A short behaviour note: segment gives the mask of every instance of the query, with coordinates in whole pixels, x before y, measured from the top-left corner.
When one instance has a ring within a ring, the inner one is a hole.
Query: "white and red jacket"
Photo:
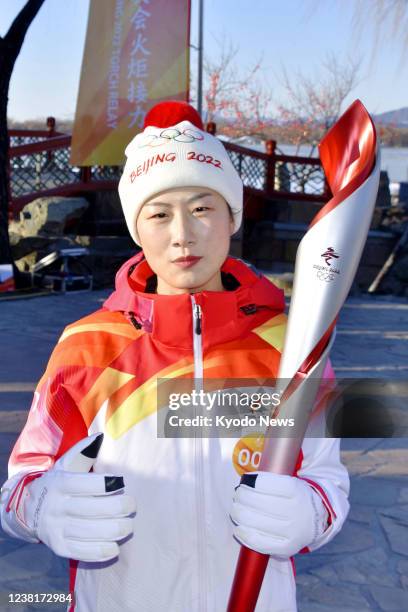
[[[2,488],[1,521],[6,532],[17,537],[25,537],[18,516],[19,493],[26,482],[51,467],[62,454],[86,435],[98,432],[106,434],[93,471],[124,476],[126,490],[137,501],[134,536],[120,546],[120,557],[104,563],[71,562],[70,586],[77,600],[71,611],[82,612],[219,612],[225,611],[240,546],[232,537],[232,524],[229,518],[233,493],[242,473],[257,469],[259,460],[258,438],[157,438],[157,406],[156,378],[187,378],[252,379],[276,377],[283,343],[286,321],[283,292],[246,262],[229,256],[221,268],[225,291],[205,291],[194,294],[160,295],[150,292],[154,276],[142,252],[125,263],[116,275],[116,288],[101,309],[67,326],[53,351],[46,370],[38,384],[26,424],[15,445],[9,461],[9,479]],[[295,475],[306,480],[318,492],[329,513],[329,527],[314,544],[314,549],[330,541],[341,528],[348,511],[349,477],[339,458],[339,440],[307,437],[298,458]],[[287,612],[296,610],[296,593],[293,561],[271,557],[256,612]],[[333,374],[329,365],[317,401],[321,405]]]

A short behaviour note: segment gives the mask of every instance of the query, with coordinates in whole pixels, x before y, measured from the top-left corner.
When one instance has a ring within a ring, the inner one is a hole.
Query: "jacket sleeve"
[[[31,542],[39,542],[27,528],[21,517],[19,505],[24,487],[52,467],[57,459],[74,444],[87,435],[87,428],[77,406],[70,392],[70,379],[75,373],[71,367],[61,365],[61,347],[57,344],[50,358],[45,372],[36,387],[26,423],[15,444],[8,463],[8,479],[1,488],[0,505],[0,515],[2,528],[10,535]]]
[[[340,457],[340,438],[325,438],[325,422],[324,415],[328,397],[334,386],[335,376],[329,360],[324,373],[313,414],[302,446],[300,466],[297,471],[296,476],[306,481],[319,496],[328,513],[328,522],[326,530],[314,540],[313,544],[301,550],[301,553],[315,550],[332,540],[341,529],[349,511],[349,504],[348,499],[350,484],[347,468],[342,463]]]

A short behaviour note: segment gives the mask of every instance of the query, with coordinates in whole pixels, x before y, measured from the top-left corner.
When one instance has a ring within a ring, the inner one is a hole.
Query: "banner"
[[[166,99],[189,100],[189,48],[190,26],[190,0],[91,0],[76,112],[72,138],[71,164],[84,166],[95,165],[121,165],[124,161],[124,149],[127,144],[142,128],[145,114],[156,103]]]

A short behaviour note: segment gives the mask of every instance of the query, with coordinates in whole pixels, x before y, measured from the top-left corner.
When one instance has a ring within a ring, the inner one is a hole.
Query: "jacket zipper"
[[[200,612],[207,612],[207,570],[206,553],[205,530],[205,511],[203,449],[202,438],[199,434],[195,439],[196,490],[197,516],[198,542],[198,570],[199,590],[198,599]],[[191,296],[193,312],[193,335],[194,369],[195,387],[196,391],[200,391],[203,387],[203,366],[202,343],[202,313],[201,306],[195,302],[194,296]]]

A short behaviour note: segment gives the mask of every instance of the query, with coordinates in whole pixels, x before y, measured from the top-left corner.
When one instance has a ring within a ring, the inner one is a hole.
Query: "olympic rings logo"
[[[204,140],[204,135],[201,133],[190,128],[186,128],[182,131],[176,128],[167,128],[158,135],[150,134],[152,135],[147,135],[139,145],[139,148],[150,147],[156,147],[161,146],[169,141],[173,141],[185,143],[190,143]]]
[[[329,270],[318,270],[317,274],[317,278],[322,281],[329,282],[330,282],[335,279],[335,274]]]

